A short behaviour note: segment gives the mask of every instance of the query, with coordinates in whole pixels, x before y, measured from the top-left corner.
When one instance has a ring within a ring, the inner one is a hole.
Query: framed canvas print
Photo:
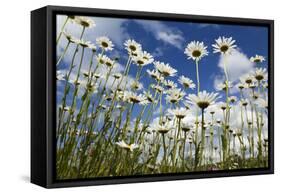
[[[48,188],[59,187],[140,182],[245,175],[269,174],[273,172],[273,21],[266,20],[140,12],[66,7],[48,6],[31,12],[31,171],[31,182]]]

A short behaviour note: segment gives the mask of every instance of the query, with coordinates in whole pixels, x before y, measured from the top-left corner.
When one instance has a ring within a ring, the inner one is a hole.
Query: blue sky
[[[84,37],[85,40],[95,43],[95,39],[100,36],[108,36],[115,45],[113,52],[107,52],[106,54],[111,57],[119,56],[120,70],[125,65],[128,56],[123,44],[126,39],[133,39],[142,44],[143,49],[154,55],[154,59],[163,62],[168,63],[174,68],[178,70],[177,77],[170,77],[170,80],[177,82],[179,76],[183,75],[189,77],[196,83],[196,72],[194,60],[188,60],[184,52],[186,45],[193,40],[199,41],[203,41],[206,46],[208,46],[209,55],[205,57],[201,60],[199,65],[200,79],[200,90],[215,91],[214,85],[223,80],[223,72],[220,66],[220,54],[213,54],[212,44],[214,44],[214,40],[220,36],[231,37],[235,40],[238,47],[238,52],[233,56],[228,70],[232,81],[237,82],[241,75],[254,69],[254,65],[248,59],[256,54],[264,56],[268,60],[268,31],[267,27],[249,26],[210,24],[179,22],[163,21],[108,18],[92,17],[96,24],[96,27],[86,30]],[[62,71],[68,69],[68,65],[73,52],[74,47],[71,46],[62,63],[57,69]],[[65,29],[77,38],[81,30],[80,26],[73,24],[68,24]],[[152,64],[145,67],[142,72],[144,76],[141,80],[145,89],[150,81],[147,77],[146,70],[154,68]],[[60,55],[66,43],[66,39],[62,39],[57,50],[57,55]],[[65,20],[65,16],[58,16],[57,21],[57,29],[60,29],[63,21]],[[64,84],[58,83],[58,103],[60,102],[61,94]],[[136,66],[132,65],[129,73],[133,78],[136,73]],[[89,61],[90,52],[85,52],[85,61]],[[87,69],[88,63],[84,62],[82,69]],[[135,114],[139,111],[139,107],[135,107]],[[262,66],[267,68],[267,61]],[[75,60],[79,60],[79,52]],[[231,91],[233,95],[236,95],[235,91]],[[188,93],[196,92],[189,90]]]
[[[96,37],[95,34],[91,37],[91,31],[99,31],[103,32],[102,28],[109,31],[103,33],[113,40],[115,47],[114,54],[120,55],[121,59],[119,63],[124,64],[127,56],[122,44],[122,42],[128,38],[134,39],[142,44],[143,49],[153,54],[158,53],[154,57],[155,59],[169,64],[174,68],[178,70],[178,77],[182,74],[187,76],[195,81],[195,66],[193,60],[188,60],[184,53],[184,49],[188,42],[195,40],[202,41],[208,46],[209,55],[200,61],[200,76],[201,88],[209,91],[213,89],[215,76],[221,75],[222,71],[218,66],[220,55],[212,53],[212,45],[215,39],[220,36],[231,37],[235,40],[240,52],[244,54],[249,58],[256,54],[263,55],[267,60],[268,56],[268,32],[267,27],[212,24],[178,22],[146,20],[130,20],[124,19],[102,18],[93,17],[93,21],[98,21],[96,27],[90,30],[88,35],[86,31],[85,37],[90,38],[90,41],[94,42]],[[118,43],[114,42],[115,38],[115,31],[120,37]],[[168,34],[166,38],[161,38],[161,32]],[[144,69],[152,69],[154,65],[149,65]],[[134,69],[129,73],[135,75]],[[107,24],[105,28],[103,23]],[[145,84],[146,80],[142,80]]]

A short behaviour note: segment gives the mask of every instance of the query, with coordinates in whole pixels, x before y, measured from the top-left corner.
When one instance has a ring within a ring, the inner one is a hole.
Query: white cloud
[[[231,55],[229,55],[225,56],[221,55],[219,60],[218,67],[220,68],[221,72],[215,76],[214,81],[214,87],[217,88],[217,84],[220,83],[224,82],[225,78],[224,69],[224,64],[226,64],[229,80],[230,81],[234,83],[238,83],[237,82],[241,76],[254,70],[254,65],[245,54],[238,50],[234,50]],[[233,87],[230,91],[231,94],[238,92],[237,88]]]
[[[96,26],[92,28],[87,28],[83,37],[85,40],[89,41],[94,42],[97,37],[103,36],[107,36],[112,40],[115,45],[122,47],[125,39],[128,38],[128,33],[126,32],[126,28],[122,25],[128,20],[124,19],[109,18],[97,17],[89,17],[95,22]],[[69,22],[66,27],[65,29],[69,32],[76,37],[79,37],[81,33],[82,28],[81,27],[79,28],[77,24]],[[60,30],[63,23],[65,19],[65,16],[58,16],[57,21],[58,30]]]
[[[245,54],[237,50],[234,50],[231,55],[228,55],[224,57],[222,56],[221,55],[219,63],[218,65],[221,69],[223,72],[224,64],[226,64],[227,65],[227,69],[230,81],[234,81],[233,82],[238,80],[240,76],[244,75],[245,73],[249,73],[254,67],[254,65]]]
[[[158,47],[153,51],[152,55],[155,57],[160,57],[164,55],[163,48],[162,47]]]
[[[155,39],[162,41],[163,43],[171,45],[179,49],[182,49],[183,47],[184,40],[183,33],[179,30],[175,28],[172,28],[168,26],[163,23],[158,21],[140,20],[135,20],[135,22],[141,25],[146,31],[151,33],[154,35]]]

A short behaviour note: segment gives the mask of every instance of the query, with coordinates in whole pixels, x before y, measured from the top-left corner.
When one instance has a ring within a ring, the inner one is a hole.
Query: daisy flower
[[[252,62],[257,64],[260,63],[261,63],[266,60],[265,59],[263,56],[259,55],[255,54],[257,55],[251,57],[250,60]]]
[[[126,101],[130,103],[135,103],[137,104],[147,100],[146,98],[147,97],[142,94],[139,94],[139,95],[136,93],[129,91],[125,91],[124,94],[124,101]]]
[[[212,45],[214,49],[213,51],[214,53],[229,54],[238,46],[234,44],[235,42],[236,41],[232,39],[232,37],[227,38],[223,36],[224,37],[220,37],[214,41],[217,43]]]
[[[185,52],[184,52],[188,57],[188,59],[191,59],[199,61],[201,58],[208,55],[207,47],[206,45],[205,47],[203,42],[195,41],[193,41],[189,43],[185,49]]]
[[[188,132],[192,129],[192,125],[190,125],[188,121],[187,123],[184,118],[181,123],[181,128],[184,132]]]
[[[92,43],[90,43],[89,45],[88,43],[88,48],[92,50],[92,52],[96,52],[97,51],[97,47]]]
[[[237,84],[236,87],[241,90],[242,90],[247,87],[245,84],[240,82],[240,83]]]
[[[101,78],[103,76],[99,73],[95,73],[93,76],[97,79]]]
[[[168,114],[169,112],[172,116],[173,115],[179,119],[183,119],[188,113],[188,110],[186,108],[180,107],[182,108],[168,109]]]
[[[181,76],[178,80],[186,89],[189,88],[194,89],[195,87],[195,85],[192,80],[187,77],[183,76]]]
[[[152,84],[151,87],[152,88],[158,92],[161,93],[164,91],[164,88],[158,85]]]
[[[97,60],[99,64],[105,64],[105,63],[107,60],[107,56],[100,54],[99,53],[96,57]]]
[[[211,115],[214,115],[217,111],[218,109],[216,105],[212,105],[214,106],[209,106],[207,110]]]
[[[82,47],[85,47],[83,48],[88,47],[89,47],[90,43],[91,45],[90,41],[80,40],[79,40],[78,44]]]
[[[178,85],[174,82],[170,80],[164,80],[163,84],[169,89],[176,88],[177,86]]]
[[[154,100],[154,99],[151,93],[146,91],[144,94],[146,97],[148,101],[152,103]]]
[[[231,83],[229,80],[228,85],[225,84],[227,83],[225,82],[217,84],[216,89],[219,91],[226,91],[227,86],[228,86],[228,89],[233,87],[232,81]]]
[[[199,95],[191,94],[186,98],[189,103],[192,104],[197,105],[199,108],[204,109],[211,105],[215,103],[215,102],[219,97],[218,98],[218,93],[209,93],[204,90],[203,92],[199,92]]]
[[[141,44],[140,44],[134,40],[133,39],[130,39],[126,40],[124,44],[125,48],[131,56],[132,54],[140,52],[142,49],[142,48]]]
[[[176,75],[177,71],[177,70],[173,68],[168,64],[162,63],[164,62],[155,61],[154,63],[155,67],[158,71],[159,73],[165,77],[169,76],[173,76],[172,77]]]
[[[243,83],[248,84],[248,85],[253,83],[255,78],[254,77],[254,76],[250,74],[246,74],[240,77],[240,81]]]
[[[246,107],[249,103],[247,99],[241,99],[240,102],[241,105],[245,107],[245,105]]]
[[[122,76],[122,74],[120,73],[115,73],[111,75],[116,79],[120,79]]]
[[[132,82],[130,86],[133,90],[139,90],[143,88],[143,85],[139,82],[135,80],[135,81]]]
[[[117,144],[117,145],[122,148],[128,150],[132,152],[139,147],[137,144],[128,144],[124,142],[124,140],[121,141],[115,143]]]
[[[166,97],[166,101],[170,102],[171,103],[176,103],[180,101],[185,95],[185,92],[181,91],[181,89],[173,88],[175,89],[172,89],[167,92],[169,94]]]
[[[113,50],[114,45],[111,40],[107,37],[105,36],[103,36],[98,38],[97,37],[96,41],[99,46],[106,51],[111,50]]]
[[[219,102],[218,104],[217,102],[217,107],[222,110],[223,110],[223,111],[227,109],[227,105],[228,106],[226,102]]]
[[[158,133],[165,134],[169,132],[169,131],[173,129],[173,128],[170,122],[165,122],[167,123],[162,123],[160,124],[158,123],[153,126],[153,128],[155,128]]]
[[[78,24],[79,24],[84,27],[87,28],[91,28],[96,26],[95,22],[92,20],[86,17],[78,16],[77,15],[74,19],[74,21]]]
[[[67,32],[65,30],[63,33],[66,38],[69,42],[79,44],[79,39],[76,38]]]
[[[133,56],[133,60],[136,65],[139,66],[145,66],[152,63],[154,61],[153,56],[149,53],[145,51],[144,52],[140,52],[137,56]]]
[[[156,80],[158,82],[164,80],[164,79],[160,73],[158,71],[154,70],[150,71],[152,70],[147,70],[147,72],[151,77],[152,78]]]
[[[231,96],[228,98],[229,102],[234,103],[237,101],[237,97],[235,96]]]
[[[267,78],[267,74],[268,76],[267,71],[265,68],[256,68],[256,69],[253,74],[253,75],[257,81],[260,81],[268,79]]]
[[[105,57],[105,61],[104,64],[109,68],[113,68],[115,61],[109,58],[110,57]]]

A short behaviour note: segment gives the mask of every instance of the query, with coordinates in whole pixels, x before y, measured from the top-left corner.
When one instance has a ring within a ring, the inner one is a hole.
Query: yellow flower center
[[[101,43],[102,47],[107,48],[109,46],[107,42],[103,42]]]
[[[205,101],[201,101],[197,102],[198,108],[199,106],[202,110],[203,109],[207,108],[210,104],[209,102]]]
[[[197,50],[195,50],[192,52],[192,56],[196,58],[200,57],[201,55],[201,51]]]
[[[228,45],[222,45],[220,48],[220,50],[224,53],[228,51],[229,47]]]
[[[129,48],[131,51],[136,51],[136,47],[134,45],[130,45]]]

